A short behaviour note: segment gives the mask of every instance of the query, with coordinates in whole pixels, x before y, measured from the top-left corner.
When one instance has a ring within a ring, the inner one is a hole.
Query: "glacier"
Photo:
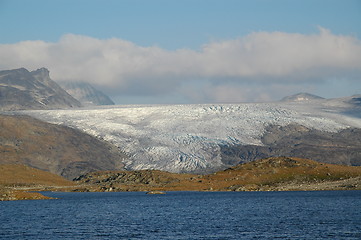
[[[257,103],[222,104],[157,105],[123,105],[82,109],[54,110],[31,110],[24,113],[48,122],[65,125],[82,130],[87,133],[112,143],[128,155],[128,159],[124,162],[125,168],[130,170],[151,169],[156,169],[174,172],[200,172],[204,170],[221,169],[224,165],[221,160],[220,151],[220,145],[262,145],[261,138],[267,126],[272,125],[285,126],[292,123],[296,123],[306,127],[329,132],[336,132],[342,129],[353,127],[361,128],[361,120],[359,116],[349,114],[349,105],[339,101],[320,101]]]

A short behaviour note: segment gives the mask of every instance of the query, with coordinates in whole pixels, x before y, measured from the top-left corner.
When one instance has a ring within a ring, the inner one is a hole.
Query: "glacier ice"
[[[294,122],[310,128],[332,132],[349,127],[361,127],[361,122],[360,118],[349,116],[342,112],[342,108],[317,103],[292,103],[276,102],[272,103],[215,104],[181,105],[137,105],[102,107],[89,109],[25,111],[28,115],[53,123],[62,124],[83,130],[89,134],[99,137],[116,145],[130,157],[125,163],[127,169],[157,169],[175,172],[192,172],[204,169],[215,169],[222,166],[220,154],[220,145],[244,144],[262,145],[261,138],[267,126],[274,124],[284,126]]]

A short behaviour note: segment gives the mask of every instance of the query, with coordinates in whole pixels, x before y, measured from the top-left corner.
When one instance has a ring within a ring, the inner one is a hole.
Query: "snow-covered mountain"
[[[104,139],[115,144],[130,157],[124,165],[129,169],[159,169],[174,172],[206,172],[227,167],[221,159],[221,146],[246,145],[263,146],[262,137],[267,127],[271,125],[287,126],[291,123],[326,132],[336,132],[350,127],[361,128],[361,119],[359,115],[360,108],[345,100],[312,100],[307,101],[291,102],[232,104],[175,105],[116,106],[88,109],[27,111],[26,113],[49,122],[63,124],[80,129],[90,134]]]
[[[319,100],[323,100],[324,98],[311,94],[307,93],[299,93],[297,94],[285,97],[280,101],[284,101],[291,102],[310,101]]]

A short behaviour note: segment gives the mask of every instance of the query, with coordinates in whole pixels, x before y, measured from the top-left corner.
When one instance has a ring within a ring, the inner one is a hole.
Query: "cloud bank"
[[[86,36],[70,34],[65,35],[57,42],[27,41],[10,44],[0,44],[0,69],[10,69],[24,67],[30,70],[45,67],[49,68],[52,79],[59,81],[85,81],[100,87],[112,95],[133,96],[149,96],[176,95],[188,102],[227,102],[271,100],[285,92],[317,88],[330,81],[338,80],[347,82],[351,86],[358,86],[361,79],[361,41],[353,36],[336,35],[321,27],[318,33],[307,35],[294,33],[274,32],[255,32],[241,38],[208,43],[202,46],[199,50],[181,49],[170,51],[157,46],[143,47],[122,39],[98,39]]]

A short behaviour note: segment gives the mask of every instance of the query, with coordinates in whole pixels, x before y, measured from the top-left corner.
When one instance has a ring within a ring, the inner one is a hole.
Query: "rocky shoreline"
[[[0,189],[0,201],[5,201],[24,200],[36,200],[53,199],[53,198],[45,196],[38,192],[30,192],[28,191],[11,189],[11,188],[6,189],[2,188],[4,189]]]

